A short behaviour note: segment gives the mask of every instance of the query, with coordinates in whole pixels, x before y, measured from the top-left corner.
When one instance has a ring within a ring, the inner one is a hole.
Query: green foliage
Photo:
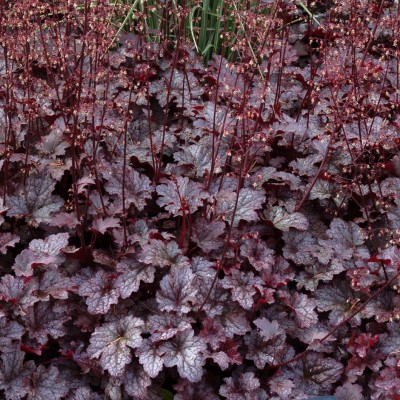
[[[148,42],[170,41],[176,47],[180,41],[191,42],[198,53],[202,55],[205,62],[209,61],[214,53],[223,56],[232,61],[242,57],[244,51],[239,49],[244,42],[254,59],[255,53],[249,34],[255,21],[262,23],[265,16],[273,15],[279,9],[276,5],[265,7],[260,0],[251,1],[237,0],[231,1],[221,0],[120,0],[112,4],[116,10],[123,11],[118,18],[114,18],[114,22],[118,27],[118,34],[122,31],[132,31],[138,34],[143,34]]]

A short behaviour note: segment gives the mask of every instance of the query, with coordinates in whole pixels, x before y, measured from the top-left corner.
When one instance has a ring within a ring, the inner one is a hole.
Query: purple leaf
[[[297,190],[300,186],[301,182],[300,178],[290,173],[285,172],[281,171],[276,171],[276,167],[261,167],[252,177],[253,186],[262,186],[265,182],[269,181],[278,182],[277,185],[282,185],[282,183],[289,185],[291,190]]]
[[[365,396],[363,395],[363,391],[361,386],[357,384],[353,384],[349,382],[347,382],[337,388],[334,394],[337,400],[364,400]],[[400,389],[400,384],[399,386]],[[399,382],[400,383],[400,379]]]
[[[214,75],[214,79],[218,77],[217,84],[218,82],[218,96],[222,99],[228,98],[235,103],[240,102],[241,98],[243,94],[241,88],[245,87],[244,80],[244,75],[237,72],[236,68],[230,68],[230,64],[226,62],[226,61],[222,56],[214,54],[209,64],[211,68],[206,72]]]
[[[14,310],[15,314],[20,315],[25,315],[27,307],[32,305],[39,300],[37,297],[33,296],[32,291],[36,290],[37,287],[30,285],[30,282],[26,282],[22,277],[16,277],[8,274],[1,277],[0,288],[0,292],[2,300],[15,305]]]
[[[398,397],[400,390],[400,380],[398,372],[398,361],[397,357],[392,357],[387,359],[385,363],[386,367],[380,370],[379,373],[374,381],[370,382],[369,386],[373,392],[374,396],[373,399],[395,399]],[[361,398],[364,399],[365,397]]]
[[[315,200],[317,199],[322,201],[326,199],[333,199],[341,204],[342,202],[342,197],[336,197],[337,194],[340,193],[340,186],[335,183],[330,182],[325,180],[317,180],[313,186],[310,193],[309,198],[311,200]]]
[[[271,209],[269,213],[269,218],[276,228],[282,231],[289,231],[290,228],[298,229],[303,231],[308,229],[309,223],[306,217],[302,214],[298,212],[294,212],[290,213],[285,210],[284,208],[276,206]]]
[[[309,177],[314,176],[318,172],[318,168],[314,165],[322,160],[323,156],[319,154],[311,154],[306,157],[302,158],[298,158],[294,160],[289,163],[295,173],[300,176],[305,176]]]
[[[388,335],[383,341],[382,339],[380,348],[383,353],[388,356],[398,354],[400,347],[400,321],[393,322],[392,321],[387,324]]]
[[[215,320],[221,324],[224,328],[226,336],[232,339],[236,335],[242,336],[252,329],[251,328],[247,318],[245,312],[231,302],[229,306],[226,302],[223,308],[223,312],[219,315],[215,316]]]
[[[160,349],[165,353],[164,364],[168,367],[177,366],[178,372],[182,378],[186,378],[191,382],[196,382],[200,380],[203,374],[203,366],[205,362],[204,354],[207,347],[203,340],[199,337],[195,337],[192,329],[189,329],[182,332],[178,332],[174,338],[162,344]]]
[[[227,338],[225,334],[223,326],[212,318],[208,318],[203,320],[202,325],[202,329],[198,335],[203,338],[213,349],[217,349],[220,343],[226,340]]]
[[[161,311],[173,311],[179,313],[177,314],[187,313],[192,310],[193,304],[197,303],[196,295],[197,293],[197,289],[193,284],[193,280],[194,276],[189,267],[177,268],[179,267],[172,267],[169,273],[161,279],[160,286],[161,290],[157,292],[157,302],[159,303]]]
[[[30,372],[23,363],[25,355],[20,349],[15,346],[11,346],[5,351],[1,353],[0,375],[0,387],[4,392],[5,399],[10,400],[21,399],[28,393],[28,389],[25,383]]]
[[[69,392],[69,384],[59,375],[59,371],[54,365],[46,369],[43,365],[39,365],[36,371],[33,372],[29,378],[28,400],[61,400]]]
[[[269,287],[276,288],[284,286],[290,281],[294,278],[295,274],[290,264],[286,260],[286,259],[280,256],[276,256],[274,263],[271,263],[270,260],[266,260],[264,264],[264,268],[271,267],[261,271],[261,276],[263,280]]]
[[[83,386],[76,389],[74,393],[68,397],[68,400],[101,400],[101,396],[95,393],[87,386]]]
[[[297,338],[303,342],[310,345],[310,349],[317,352],[331,352],[335,341],[337,340],[333,334],[323,341],[325,342],[320,343],[320,339],[326,336],[330,330],[329,325],[327,325],[323,322],[319,322],[316,324],[314,324],[309,327],[301,329],[293,329],[290,333],[291,336]]]
[[[208,222],[204,219],[198,218],[193,228],[192,238],[193,242],[197,244],[200,249],[207,253],[217,249],[222,248],[223,244],[223,238],[219,237],[225,232],[225,223],[221,221],[214,221]]]
[[[141,263],[136,260],[137,259],[126,259],[122,261],[117,264],[117,270],[120,274],[115,282],[115,287],[120,291],[120,295],[123,299],[128,298],[131,294],[136,292],[139,290],[140,282],[151,283],[154,281],[154,276],[156,269],[154,266]]]
[[[7,251],[7,247],[14,247],[16,243],[20,242],[20,237],[17,235],[8,232],[6,233],[0,233],[0,252],[5,255]]]
[[[54,338],[58,338],[65,335],[66,330],[63,324],[72,318],[64,307],[60,304],[53,305],[49,302],[41,302],[35,304],[27,309],[27,313],[24,319],[24,324],[28,331],[30,337],[36,339],[41,344],[45,345],[48,340],[48,335]]]
[[[148,245],[144,246],[143,250],[139,257],[139,261],[154,266],[164,267],[165,266],[175,266],[179,268],[182,268],[190,265],[187,257],[183,256],[181,251],[175,241],[171,241],[167,242],[160,240],[156,239],[152,239]]]
[[[299,398],[304,398],[304,393],[323,394],[331,391],[331,385],[341,380],[344,367],[342,363],[332,358],[327,357],[320,353],[311,352],[306,355],[304,359],[291,364],[287,367],[292,373],[295,383],[295,387]]]
[[[147,374],[154,379],[159,373],[163,367],[165,350],[161,347],[160,343],[154,343],[147,339],[145,339],[135,353]]]
[[[231,289],[232,296],[233,300],[238,301],[241,306],[245,309],[250,310],[254,303],[253,297],[257,292],[256,287],[261,291],[265,283],[258,277],[254,277],[254,274],[251,272],[245,272],[237,270],[232,270],[230,275],[226,275],[222,281],[222,287],[227,289]]]
[[[172,75],[168,71],[167,80],[154,80],[151,84],[149,90],[149,94],[155,94],[162,108],[167,105],[167,103],[173,100],[177,102],[179,106],[187,106],[193,98],[199,98],[203,92],[203,90],[196,77],[190,72],[183,73],[175,68]]]
[[[182,215],[193,214],[199,207],[203,205],[203,200],[207,199],[208,195],[204,190],[202,185],[194,181],[190,181],[188,177],[182,177],[173,177],[169,180],[164,180],[165,183],[157,186],[156,190],[159,196],[157,204],[169,211],[173,216]]]
[[[400,316],[400,296],[392,291],[384,291],[368,303],[362,312],[363,316],[367,318],[375,318],[377,322],[387,322]]]
[[[314,254],[318,245],[317,240],[310,232],[288,231],[283,233],[282,237],[285,243],[283,250],[283,254],[285,258],[291,260],[296,264],[311,265],[315,264],[316,260],[316,255]]]
[[[57,130],[53,128],[50,134],[42,137],[41,141],[37,144],[36,148],[40,152],[42,156],[47,156],[55,160],[57,156],[61,156],[65,154],[66,149],[71,146],[63,139],[64,132],[59,129]],[[64,127],[65,130],[65,124]]]
[[[125,177],[125,183],[123,180],[123,166],[121,162],[117,164],[113,164],[111,168],[112,180],[109,175],[105,175],[105,177],[108,181],[104,187],[109,194],[120,197],[122,193],[123,183],[125,184],[126,205],[130,204],[134,204],[139,211],[143,210],[146,204],[146,199],[151,198],[151,188],[152,190],[150,179],[136,171],[129,166],[126,166]]]
[[[24,330],[23,326],[16,321],[8,321],[4,318],[0,318],[0,349],[3,351],[10,346],[13,340],[20,341],[23,334],[24,334]]]
[[[122,383],[120,378],[111,377],[108,381],[107,385],[104,390],[105,397],[108,399],[113,400],[122,400],[122,390],[121,385]]]
[[[215,269],[211,268],[216,264],[211,262],[204,258],[200,257],[193,257],[192,262],[192,269],[196,276],[195,279],[199,286],[203,286],[209,283],[211,283],[214,278],[215,274]]]
[[[38,298],[38,300],[43,301],[49,301],[51,295],[55,299],[68,299],[68,290],[71,290],[72,286],[70,282],[70,278],[55,270],[47,270],[40,278],[36,278],[37,280],[32,287],[32,292],[33,296]],[[30,282],[35,282],[31,279],[28,285],[29,288],[31,288]]]
[[[259,398],[258,394],[260,386],[260,382],[253,372],[249,372],[242,374],[236,378],[229,377],[224,379],[224,384],[220,386],[219,393],[220,395],[230,400],[243,400],[254,399]]]
[[[339,280],[333,280],[333,283],[329,285],[323,285],[319,290],[315,292],[315,298],[317,307],[319,311],[330,311],[329,319],[333,325],[340,323],[343,320],[350,315],[356,306],[360,304],[361,299],[351,288],[347,281]],[[362,315],[358,314],[348,322],[353,326],[356,326],[360,324],[361,316]]]
[[[279,333],[283,333],[283,332],[279,327],[279,325],[277,321],[272,321],[272,322],[265,318],[259,318],[253,321],[253,322],[260,330],[260,332],[264,339],[268,341],[269,340],[273,337],[274,337]]]
[[[102,234],[103,234],[108,230],[106,229],[116,228],[120,227],[120,220],[116,218],[112,217],[106,217],[104,218],[100,217],[95,219],[92,225],[92,229]]]
[[[24,249],[15,259],[15,264],[14,262],[13,269],[14,271],[17,276],[22,276],[29,277],[33,275],[33,267],[36,263],[36,259],[37,259],[35,254],[32,250],[28,249]]]
[[[0,289],[1,297],[3,301],[7,301],[14,302],[18,301],[23,292],[25,284],[22,278],[16,277],[8,274],[1,277]]]
[[[209,384],[205,378],[200,381],[195,383],[191,382],[186,379],[180,379],[174,387],[176,393],[173,400],[205,400],[203,399],[212,400],[219,400],[219,396],[215,392],[213,387]]]
[[[128,316],[115,322],[106,323],[96,328],[90,339],[90,343],[87,352],[91,358],[100,358],[101,366],[108,371],[113,376],[119,376],[123,374],[126,365],[130,363],[132,358],[130,348],[135,349],[141,344],[143,340],[141,336],[142,328],[144,324],[142,320],[131,316]]]
[[[70,170],[72,167],[72,162],[71,158],[65,158],[64,161],[60,160],[61,159],[51,160],[53,159],[46,160],[46,163],[40,168],[46,168],[46,169],[52,178],[58,182],[60,182],[65,172]]]
[[[54,214],[54,215],[49,223],[50,226],[55,226],[60,228],[64,226],[70,229],[74,228],[78,225],[78,221],[75,213],[70,213],[60,212],[56,214]]]
[[[353,257],[357,259],[368,259],[370,256],[368,249],[363,245],[367,237],[367,233],[361,228],[353,222],[346,222],[337,218],[331,222],[330,228],[327,232],[328,240],[319,240],[320,244],[333,250],[336,256],[340,259],[349,260]]]
[[[64,202],[60,197],[51,195],[54,189],[55,183],[47,174],[45,170],[40,173],[32,173],[28,178],[24,187],[17,196],[10,196],[8,199],[8,204],[10,208],[6,214],[10,217],[16,217],[18,218],[25,217],[31,225],[36,226],[42,223],[51,221],[51,214],[59,210],[64,203]]]
[[[215,134],[220,134],[226,137],[229,133],[233,132],[234,118],[230,116],[229,107],[219,105],[213,102],[206,102],[198,118],[194,120],[193,125],[196,128],[201,128],[207,137],[212,131]],[[225,140],[220,140],[217,142],[221,151],[220,156],[227,150],[228,147]],[[215,161],[218,163],[218,156]],[[213,139],[213,140],[215,144],[215,139]]]
[[[99,217],[101,218],[97,218],[93,221],[92,228],[94,231],[99,232],[104,235],[106,233],[107,229],[115,228],[119,228],[120,226],[120,220],[116,218],[112,217],[107,217],[103,218]]]
[[[274,251],[268,248],[264,241],[257,239],[252,239],[244,242],[244,243],[240,248],[240,254],[245,257],[247,257],[249,261],[253,266],[256,270],[261,272],[265,270],[271,270],[276,261],[274,255]]]
[[[33,272],[33,267],[38,265],[61,264],[65,259],[65,257],[61,250],[68,246],[68,233],[61,233],[59,234],[51,235],[44,239],[35,239],[30,242],[29,248],[22,251],[16,258],[13,268],[17,276],[32,276]]]
[[[78,286],[77,293],[81,296],[85,297],[85,300],[88,307],[88,311],[92,314],[106,314],[111,306],[118,303],[118,299],[120,295],[119,290],[115,287],[113,274],[108,274],[101,270],[94,272],[89,269],[84,269],[80,275],[74,277],[72,281]]]
[[[346,377],[351,383],[355,383],[357,377],[362,375],[366,367],[373,371],[377,372],[382,366],[382,360],[384,357],[379,348],[380,335],[373,335],[370,333],[363,333],[354,339],[352,339],[347,346],[347,349],[353,356],[348,360],[346,368]]]
[[[94,179],[90,177],[86,176],[84,176],[78,180],[76,185],[78,194],[86,194],[88,191],[87,186],[90,185],[95,185],[96,183]]]
[[[231,365],[235,364],[238,365],[242,365],[243,361],[243,358],[239,350],[240,343],[233,339],[228,338],[224,342],[220,343],[218,347],[215,352],[211,354],[211,358],[219,365],[221,369],[227,369]]]
[[[178,333],[191,328],[191,322],[194,321],[186,316],[178,316],[171,314],[154,314],[149,316],[149,326],[151,335],[150,339],[154,342],[162,340],[166,340],[172,338]]]
[[[271,389],[272,393],[276,393],[280,396],[278,398],[274,397],[274,399],[278,400],[283,399],[288,399],[290,398],[295,385],[295,384],[292,379],[290,379],[287,375],[281,374],[276,374],[269,380],[268,384]]]
[[[246,358],[252,360],[257,368],[263,369],[267,363],[271,365],[276,364],[283,361],[283,360],[287,355],[287,347],[285,343],[286,335],[283,329],[279,325],[277,321],[270,322],[268,319],[262,318],[254,321],[255,325],[261,330],[257,331],[252,331],[250,335],[245,337],[245,342],[248,348]]]
[[[383,196],[393,195],[394,199],[394,200],[398,205],[399,203],[399,198],[398,194],[400,193],[400,178],[394,177],[390,177],[386,179],[381,183],[381,188]]]
[[[291,302],[291,306],[295,314],[295,319],[298,324],[301,328],[305,328],[317,323],[318,319],[317,313],[314,311],[317,305],[314,299],[311,298],[304,294],[296,293],[293,298],[294,301]]]
[[[208,144],[208,139],[200,141],[198,143],[190,145],[185,145],[181,146],[181,151],[174,153],[174,159],[177,161],[178,165],[189,165],[193,167],[197,176],[203,177],[206,171],[210,171],[211,167],[211,155],[210,148]]]
[[[313,291],[317,290],[320,281],[328,282],[332,281],[333,277],[343,271],[344,267],[343,263],[339,262],[335,259],[327,265],[320,264],[316,260],[314,265],[306,266],[303,271],[299,273],[295,279],[298,283],[296,288],[300,289],[304,287],[307,290]]]
[[[229,361],[229,357],[225,352],[219,351],[217,352],[213,352],[210,357],[223,371],[227,369],[228,368],[230,364]]]
[[[36,257],[38,257],[37,263],[45,264],[54,263],[60,263],[64,260],[64,256],[62,255],[61,250],[68,246],[68,242],[69,234],[65,233],[61,233],[48,236],[45,240],[37,239],[32,240],[29,245],[29,249],[33,250]]]
[[[265,195],[260,191],[247,188],[242,188],[239,193],[236,209],[235,208],[237,193],[225,190],[221,190],[215,197],[217,202],[216,212],[221,215],[223,215],[224,220],[230,224],[233,216],[233,227],[237,227],[240,220],[251,221],[257,221],[259,218],[256,210],[260,209],[265,199]],[[235,210],[235,214],[233,214]]]
[[[124,376],[124,386],[126,393],[134,399],[141,400],[145,400],[149,398],[148,392],[147,388],[151,385],[151,381],[150,377],[143,369],[138,366],[133,366],[129,365],[126,369]]]

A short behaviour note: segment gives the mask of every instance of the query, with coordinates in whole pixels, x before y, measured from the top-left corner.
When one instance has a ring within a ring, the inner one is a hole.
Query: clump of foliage
[[[211,3],[166,2],[139,2],[123,7],[118,3],[57,1],[0,1],[0,269],[0,389],[5,399],[170,399],[304,399],[311,396],[333,395],[338,399],[397,399],[400,388],[400,246],[399,64],[400,10],[398,2],[350,0],[312,3],[308,7],[288,1],[222,2],[218,51],[200,54],[198,30]],[[159,16],[161,22],[149,31],[149,12]]]

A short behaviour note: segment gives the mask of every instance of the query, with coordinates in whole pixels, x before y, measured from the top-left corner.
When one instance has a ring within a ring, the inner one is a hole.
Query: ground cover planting
[[[400,400],[400,109],[400,7],[397,1],[347,0],[343,1],[229,0],[42,1],[2,0],[0,6],[0,396],[8,400],[149,399],[304,400],[320,396],[333,396],[338,400]]]

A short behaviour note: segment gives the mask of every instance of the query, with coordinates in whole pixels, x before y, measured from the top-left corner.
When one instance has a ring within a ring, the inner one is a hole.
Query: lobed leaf
[[[120,376],[124,373],[126,365],[130,363],[132,359],[131,350],[140,346],[143,340],[141,336],[142,328],[144,324],[142,320],[131,316],[127,316],[115,322],[104,323],[95,329],[90,339],[90,344],[87,350],[88,355],[92,358],[100,358],[100,362],[103,368],[108,371],[113,376]]]

